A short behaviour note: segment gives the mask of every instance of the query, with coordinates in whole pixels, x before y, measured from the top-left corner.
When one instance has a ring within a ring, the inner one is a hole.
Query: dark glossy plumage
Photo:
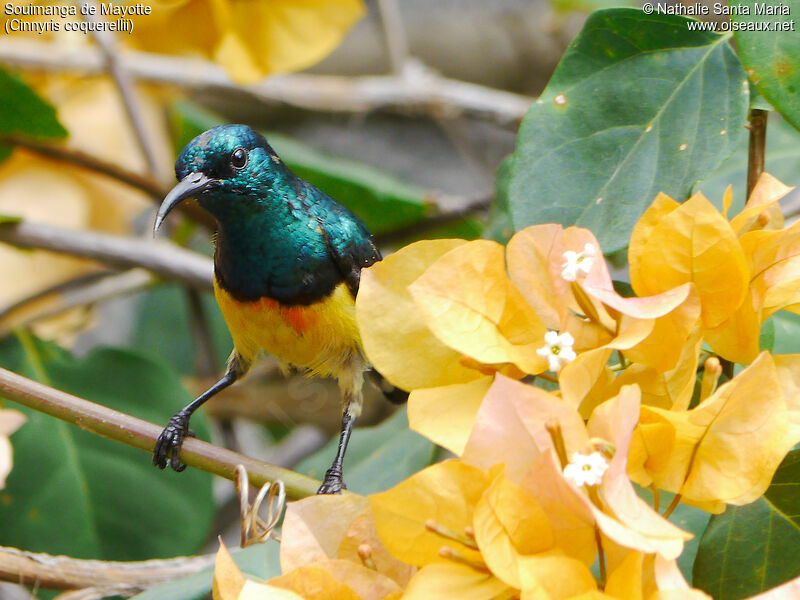
[[[243,125],[226,125],[206,131],[188,144],[177,159],[175,170],[179,180],[194,172],[201,171],[217,182],[198,198],[200,205],[211,213],[219,223],[216,245],[215,264],[217,280],[232,296],[243,301],[269,297],[287,305],[310,304],[330,294],[339,283],[346,281],[354,297],[357,291],[360,269],[381,259],[366,227],[358,217],[314,186],[297,177],[278,157],[262,135]],[[247,162],[240,170],[232,166],[231,156],[238,147],[247,151]]]

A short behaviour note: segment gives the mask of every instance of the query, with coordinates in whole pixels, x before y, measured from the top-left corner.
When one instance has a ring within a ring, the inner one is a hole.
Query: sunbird
[[[153,457],[154,466],[184,470],[179,453],[193,412],[214,395],[244,376],[262,350],[275,357],[284,371],[296,367],[313,376],[336,378],[342,397],[342,421],[337,453],[317,493],[326,494],[338,493],[344,488],[343,461],[354,422],[361,411],[364,373],[368,368],[356,323],[355,300],[359,287],[361,270],[382,259],[368,228],[356,215],[311,184],[296,176],[283,162],[262,135],[245,125],[224,125],[207,130],[188,143],[176,160],[175,171],[179,183],[167,194],[159,208],[154,225],[154,236],[169,212],[186,199],[192,198],[215,219],[217,226],[214,257],[214,293],[232,337],[234,348],[221,379],[171,418],[156,442]],[[398,390],[385,394],[394,401],[403,401],[404,394]]]

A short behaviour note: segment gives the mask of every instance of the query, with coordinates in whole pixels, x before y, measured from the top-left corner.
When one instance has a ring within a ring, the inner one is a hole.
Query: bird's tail
[[[395,404],[403,404],[407,402],[410,393],[395,386],[385,379],[379,372],[374,369],[370,369],[367,373],[367,375],[372,382],[377,386],[388,400]]]

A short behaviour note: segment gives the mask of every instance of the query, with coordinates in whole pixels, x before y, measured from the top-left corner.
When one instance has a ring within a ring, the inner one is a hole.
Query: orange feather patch
[[[315,325],[317,321],[317,316],[314,311],[305,306],[297,306],[289,307],[282,305],[274,299],[268,298],[262,298],[257,301],[261,310],[269,311],[278,313],[285,323],[291,327],[299,334],[304,332]]]

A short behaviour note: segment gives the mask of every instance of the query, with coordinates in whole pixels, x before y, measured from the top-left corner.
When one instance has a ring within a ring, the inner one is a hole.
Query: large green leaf
[[[588,227],[596,234],[606,253],[625,248],[634,223],[660,190],[681,201],[687,197],[693,185],[719,165],[736,147],[743,132],[748,103],[746,76],[725,35],[688,30],[686,18],[660,14],[646,15],[640,10],[619,8],[593,13],[564,55],[542,96],[529,110],[519,132],[512,173],[510,200],[513,223],[516,230],[532,224],[550,222]]]
[[[795,27],[800,9],[800,0],[783,0],[773,3],[750,0],[730,0],[731,8],[744,14],[733,14],[731,20],[743,27],[734,33],[739,56],[756,88],[771,105],[800,130],[800,36]],[[780,13],[771,15],[767,11]]]
[[[4,70],[0,69],[0,134],[21,134],[26,136],[46,138],[58,138],[67,136],[67,132],[57,118],[55,109],[48,103],[42,99],[29,87],[18,78]],[[6,158],[10,151],[8,147],[0,146],[0,160]]]
[[[769,488],[763,497],[748,505],[728,508],[723,514],[713,516],[702,539],[695,563],[693,584],[711,594],[715,600],[738,600],[769,589],[800,575],[800,454],[800,449],[789,453],[778,469]]]
[[[121,560],[135,560],[195,553],[207,537],[214,510],[210,475],[194,469],[179,473],[154,469],[147,454],[80,429],[56,419],[23,407],[29,419],[12,437],[15,463],[4,490],[0,491],[0,544],[55,554],[66,554],[76,557]],[[191,400],[175,373],[152,361],[129,351],[106,349],[96,351],[79,360],[50,345],[35,344],[34,361],[26,360],[19,346],[9,339],[0,345],[0,363],[29,376],[43,372],[51,385],[90,400],[156,423],[165,423],[174,412]],[[208,429],[201,413],[191,419],[198,436],[208,439]]]
[[[344,467],[344,477],[349,490],[361,494],[370,494],[386,490],[430,464],[433,459],[434,445],[424,437],[409,429],[405,407],[379,426],[356,429],[349,444]],[[337,437],[315,454],[295,466],[296,471],[318,478],[323,478],[335,454],[338,441]]]

